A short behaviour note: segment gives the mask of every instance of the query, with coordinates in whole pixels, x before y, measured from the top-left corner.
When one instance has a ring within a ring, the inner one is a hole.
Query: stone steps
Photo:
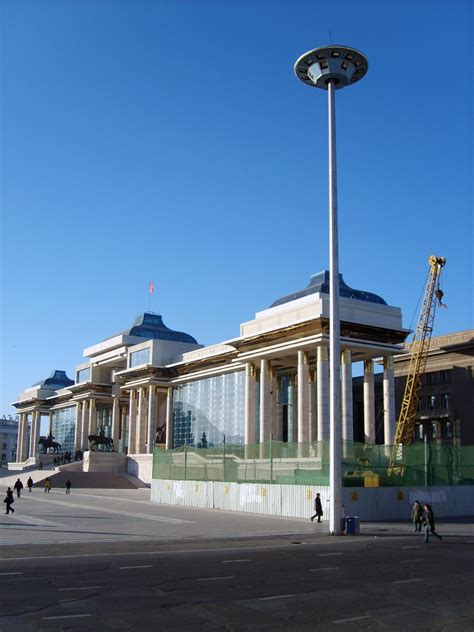
[[[94,489],[135,489],[142,486],[138,478],[135,483],[132,476],[105,472],[92,472],[70,471],[59,471],[48,476],[50,477],[53,489],[61,488],[65,488],[65,484],[68,479],[71,481],[72,489],[83,488]],[[35,482],[34,487],[44,487],[44,476],[42,481]]]

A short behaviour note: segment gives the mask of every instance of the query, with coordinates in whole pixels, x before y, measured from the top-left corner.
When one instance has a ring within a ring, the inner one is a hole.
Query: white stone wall
[[[314,498],[318,491],[321,495],[324,514],[323,521],[328,519],[329,487],[294,485],[248,484],[213,482],[160,480],[153,479],[151,483],[151,502],[183,506],[226,510],[289,517],[309,518],[313,514]],[[436,518],[442,518],[464,516],[474,516],[474,486],[447,486],[427,488],[343,488],[343,501],[346,516],[357,516],[362,520],[370,521],[385,520],[405,520],[410,521],[411,509],[415,500],[432,505]]]

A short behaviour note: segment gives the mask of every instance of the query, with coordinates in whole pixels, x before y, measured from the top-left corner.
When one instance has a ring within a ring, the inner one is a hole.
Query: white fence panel
[[[281,486],[277,485],[271,485],[270,484],[239,484],[239,497],[237,500],[237,511],[273,515],[281,515]]]
[[[314,513],[314,501],[316,493],[320,492],[323,511],[323,520],[329,519],[328,501],[329,496],[328,487],[322,486],[282,485],[281,488],[282,505],[281,516],[293,517],[310,518]]]

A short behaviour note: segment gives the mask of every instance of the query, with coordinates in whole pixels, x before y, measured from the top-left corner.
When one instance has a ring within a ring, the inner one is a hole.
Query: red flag
[[[149,289],[149,293],[152,294],[154,292],[155,286],[154,282],[150,282]]]

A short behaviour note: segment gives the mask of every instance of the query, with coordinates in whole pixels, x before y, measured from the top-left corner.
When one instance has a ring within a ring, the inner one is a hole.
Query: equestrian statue
[[[54,441],[54,436],[50,432],[47,437],[41,436],[38,443],[38,444],[43,446],[43,453],[46,454],[49,448],[53,448],[53,453],[59,453],[61,449],[61,443]]]

